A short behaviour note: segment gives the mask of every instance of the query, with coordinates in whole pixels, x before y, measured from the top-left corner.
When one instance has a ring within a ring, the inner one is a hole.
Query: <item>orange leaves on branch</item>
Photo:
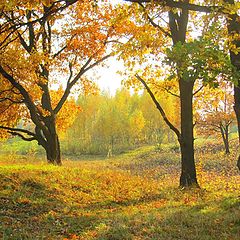
[[[64,133],[68,127],[69,128],[72,125],[78,114],[81,111],[81,107],[77,105],[74,98],[73,97],[69,97],[69,98],[65,103],[56,118],[56,126],[60,133]],[[51,91],[52,107],[55,108],[60,99],[64,92],[63,88],[61,87],[57,89],[59,90],[53,90]]]
[[[21,102],[21,97],[16,89],[11,87],[4,79],[0,77],[0,114],[1,116],[0,121],[0,125],[3,126],[13,127],[19,122],[20,118],[22,118],[24,114],[24,110],[23,105],[17,104],[17,102]],[[3,138],[8,136],[7,131],[5,130],[0,129],[0,138]]]
[[[106,5],[102,4],[99,7],[94,5],[92,0],[85,0],[81,1],[78,1],[76,5],[72,9],[72,13],[70,13],[70,19],[65,25],[65,34],[70,34],[71,37],[68,41],[68,49],[77,55],[81,58],[92,57],[94,54],[94,58],[99,59],[103,55],[105,51],[106,43],[109,37],[109,22],[111,18],[111,5],[109,4]]]
[[[215,89],[208,87],[210,86],[205,86],[201,93],[197,94],[194,100],[194,106],[196,113],[195,115],[199,133],[205,135],[213,135],[220,131],[220,128],[228,126],[235,121],[235,116],[233,108],[234,100],[232,91],[232,84],[224,82],[220,82],[220,87]]]
[[[5,10],[3,11],[10,11],[14,9],[16,8],[14,7],[19,7],[19,10],[21,10],[21,8],[25,8],[30,10],[39,6],[40,5],[49,6],[55,2],[57,1],[53,0],[23,0],[7,0],[9,1],[4,0],[0,0],[0,8],[3,9]]]

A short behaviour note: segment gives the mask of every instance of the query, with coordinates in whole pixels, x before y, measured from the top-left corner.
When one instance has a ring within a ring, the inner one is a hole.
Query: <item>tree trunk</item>
[[[197,180],[194,156],[194,148],[193,125],[193,105],[192,107],[194,81],[182,78],[181,74],[178,74],[179,80],[180,99],[181,113],[181,136],[178,140],[180,144],[181,154],[181,166],[180,187],[199,187]],[[169,23],[173,44],[173,46],[180,42],[183,44],[186,42],[186,38],[189,13],[188,10],[183,10],[176,14],[173,10],[169,11]],[[181,68],[181,63],[178,63],[178,68]],[[186,0],[186,4],[190,1]]]
[[[225,149],[225,152],[226,154],[230,154],[229,143],[229,139],[228,134],[229,136],[228,130],[228,126],[226,126],[225,130],[223,126],[220,126],[221,133]]]
[[[180,92],[181,112],[181,137],[180,142],[181,156],[181,166],[180,187],[188,187],[192,186],[199,187],[197,180],[194,156],[194,148],[193,125],[193,110],[192,106],[193,90],[194,82],[186,81],[180,78],[179,83]]]
[[[62,165],[61,158],[60,148],[60,144],[57,132],[56,125],[56,115],[53,110],[51,102],[51,98],[48,84],[42,84],[41,87],[42,91],[43,91],[41,100],[43,109],[44,109],[50,114],[47,116],[43,117],[43,121],[48,130],[44,135],[46,142],[45,146],[44,146],[46,153],[47,157],[47,161],[52,164],[58,165]],[[49,72],[47,68],[44,68],[42,74],[47,80],[49,76]]]
[[[229,136],[228,132],[226,132],[225,145],[225,152],[226,154],[230,154],[229,141],[229,139],[228,134]],[[228,130],[227,129],[227,131],[228,131]]]
[[[234,109],[236,116],[238,129],[239,145],[240,143],[240,78],[234,88]],[[228,35],[231,36],[237,33],[240,34],[240,30],[239,17],[237,13],[233,14],[229,14],[227,18],[228,28]],[[240,52],[236,53],[230,50],[230,57],[232,65],[236,67],[237,70],[240,71]],[[237,39],[232,42],[236,45],[237,49],[238,48],[240,47],[240,40],[238,39]],[[234,5],[235,1],[233,0],[225,0],[225,2],[230,4]],[[237,165],[240,171],[240,157],[239,155]]]
[[[45,149],[47,157],[48,164],[49,163],[57,165],[62,165],[61,158],[60,146],[59,139],[56,133],[55,135],[51,135],[47,141],[47,145]]]
[[[240,81],[238,81],[238,86],[237,86],[234,87],[234,109],[237,121],[238,130],[239,142],[240,144],[240,88],[238,87],[239,85],[240,87]]]
[[[240,155],[238,158],[237,165],[237,166],[240,171]]]
[[[44,122],[47,127],[48,131],[48,133],[44,135],[45,143],[46,144],[42,144],[46,152],[47,159],[48,163],[54,164],[57,165],[62,165],[61,158],[60,144],[59,139],[56,128],[56,121],[54,113],[53,115],[52,115],[45,117]]]

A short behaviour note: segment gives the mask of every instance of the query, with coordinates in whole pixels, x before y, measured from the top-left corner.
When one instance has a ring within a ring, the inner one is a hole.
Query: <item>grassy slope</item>
[[[166,240],[179,239],[197,239],[201,240],[214,239],[240,239],[240,175],[234,167],[234,155],[228,158],[221,154],[202,154],[197,156],[199,180],[203,190],[186,191],[178,189],[179,159],[176,153],[166,152],[155,152],[153,148],[147,147],[109,160],[77,161],[64,160],[64,167],[49,166],[37,159],[29,159],[25,157],[13,156],[8,157],[0,156],[0,239],[7,239],[120,239],[162,239]]]

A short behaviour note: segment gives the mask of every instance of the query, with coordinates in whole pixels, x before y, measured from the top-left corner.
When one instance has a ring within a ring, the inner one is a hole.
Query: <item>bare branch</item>
[[[158,101],[153,93],[145,81],[137,74],[135,76],[144,86],[150,96],[155,104],[160,113],[163,118],[163,119],[167,125],[168,125],[171,130],[173,130],[176,135],[177,135],[179,142],[181,142],[181,134],[179,130],[170,122],[165,113],[165,112]]]
[[[53,58],[55,58],[59,56],[67,47],[67,45],[66,45],[57,52],[53,55]]]
[[[153,20],[148,14],[143,4],[139,2],[138,3],[142,8],[144,12],[144,13],[146,16],[148,20],[152,25],[154,27],[158,29],[166,36],[170,37],[170,38],[172,37],[170,33],[160,26],[153,21]]]
[[[14,136],[19,136],[20,137],[25,141],[29,141],[38,140],[34,137],[32,137],[28,138],[23,135],[20,133],[10,131],[6,131],[9,133]]]
[[[11,99],[12,98],[5,97],[4,98],[0,98],[0,102],[9,101],[13,103],[20,104],[25,102],[23,100],[19,100],[19,101]]]
[[[168,89],[169,88],[164,87],[163,88],[165,91],[173,96],[180,98],[180,96],[179,95],[172,92]]]
[[[67,98],[69,95],[72,88],[83,75],[86,72],[102,62],[111,56],[111,54],[109,54],[107,55],[93,63],[94,64],[89,65],[92,60],[93,57],[90,57],[82,67],[78,73],[71,82],[68,83],[64,93],[62,97],[58,103],[55,109],[53,110],[56,115],[60,110],[67,99]],[[71,72],[70,75],[71,77]]]
[[[198,5],[182,1],[164,0],[163,1],[159,0],[124,0],[129,2],[144,3],[152,2],[158,3],[164,6],[172,7],[173,8],[178,8],[193,11],[209,13],[216,11],[221,12],[223,12],[223,7],[219,6],[211,5],[213,6],[206,6]]]
[[[193,93],[193,97],[195,95],[203,89],[204,85],[203,84],[200,88]]]
[[[25,129],[17,128],[8,127],[4,126],[0,126],[0,129],[2,129],[14,132],[19,132],[24,133],[30,136],[35,137],[36,135],[30,131]]]
[[[109,54],[105,56],[97,61],[90,65],[86,68],[85,69],[84,73],[90,69],[94,67],[107,59],[113,55],[111,54]]]
[[[73,63],[69,62],[69,73],[70,71],[69,77],[67,83],[67,87],[70,83],[73,75],[72,64]]]

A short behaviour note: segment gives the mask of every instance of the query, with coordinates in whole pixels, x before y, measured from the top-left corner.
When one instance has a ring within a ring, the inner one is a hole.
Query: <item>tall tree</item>
[[[1,29],[0,33],[1,39],[0,76],[1,86],[5,80],[10,87],[15,89],[20,96],[21,103],[35,127],[33,131],[26,131],[26,129],[20,129],[6,125],[1,126],[2,129],[10,131],[14,135],[22,136],[22,139],[30,141],[35,140],[45,149],[48,162],[61,165],[61,159],[59,139],[56,126],[56,119],[60,111],[68,99],[73,88],[79,83],[83,91],[89,91],[92,85],[91,81],[83,77],[85,73],[101,63],[111,55],[108,51],[107,47],[118,41],[118,34],[114,30],[114,24],[110,21],[116,13],[109,4],[100,4],[96,6],[95,1],[88,0],[80,1],[53,1],[37,1],[39,2],[27,1],[22,2],[14,1],[1,3]],[[65,87],[57,102],[51,88],[56,83]],[[18,104],[13,98],[14,104]]]
[[[167,8],[161,3],[156,2],[147,4],[139,3],[142,1],[137,1],[140,7],[142,18],[140,16],[142,24],[147,20],[156,30],[150,29],[146,30],[146,24],[144,30],[150,34],[147,36],[142,32],[142,39],[138,37],[137,41],[145,47],[144,51],[158,57],[153,58],[150,69],[163,67],[162,53],[166,55],[166,62],[170,67],[171,79],[175,78],[178,83],[178,92],[180,101],[181,129],[177,129],[169,120],[166,114],[156,96],[154,86],[159,71],[155,69],[155,80],[153,75],[149,76],[149,71],[145,68],[137,72],[136,77],[142,83],[149,93],[153,101],[167,124],[176,134],[180,145],[181,153],[181,158],[182,168],[180,180],[180,186],[185,187],[194,186],[198,186],[196,175],[194,156],[193,117],[193,106],[194,84],[197,80],[201,80],[206,83],[208,82],[214,84],[214,80],[221,74],[221,68],[219,62],[228,65],[223,59],[224,53],[221,54],[221,46],[213,46],[210,40],[203,37],[193,40],[194,39],[188,31],[188,27],[189,19],[194,19],[193,15],[190,14],[189,9],[182,6],[193,6],[187,1],[181,1],[182,5],[181,9],[176,9],[172,6]],[[166,36],[172,41],[172,46],[169,48],[169,42],[166,44]],[[162,43],[158,44],[156,38],[161,39]],[[145,55],[140,53],[139,56],[143,58]],[[165,72],[170,70],[166,67]],[[166,52],[166,48],[170,49]],[[161,46],[164,46],[161,51]],[[159,61],[159,64],[155,64]]]
[[[239,38],[240,30],[240,21],[239,12],[240,6],[239,2],[234,0],[214,1],[209,1],[205,2],[197,1],[190,2],[186,1],[181,1],[167,0],[163,1],[159,0],[154,0],[152,1],[166,7],[172,7],[180,9],[185,10],[204,13],[211,13],[216,14],[221,16],[225,16],[226,20],[225,26],[228,30],[228,36],[230,44],[229,52],[230,52],[232,66],[233,64],[239,73],[240,67],[240,50],[239,52],[240,42]],[[240,80],[235,82],[234,93],[234,109],[236,116],[238,126],[238,130],[239,142],[240,143],[240,94],[239,85],[240,87]],[[141,4],[147,2],[151,2],[152,0],[125,0],[127,1],[140,3]],[[237,165],[240,171],[240,155],[238,158]]]
[[[236,5],[237,1],[231,0],[224,0],[224,2],[230,5],[230,11],[227,12],[227,18],[226,16],[228,32],[230,40],[230,50],[229,48],[231,61],[233,65],[234,66],[235,66],[240,75],[240,17],[238,12],[240,8],[240,7]],[[236,116],[238,129],[239,145],[240,143],[240,76],[238,80],[235,84],[234,89],[234,109]],[[238,158],[237,165],[240,171],[240,155]]]
[[[182,75],[183,67],[180,62],[174,61],[177,66],[176,75],[178,83],[180,99],[181,117],[181,130],[179,130],[170,122],[152,90],[144,78],[147,74],[140,76],[140,72],[136,74],[136,78],[142,83],[148,92],[156,106],[159,110],[164,120],[167,124],[175,133],[179,142],[181,150],[181,167],[180,186],[183,187],[198,186],[195,166],[194,155],[193,120],[193,111],[192,104],[194,83],[195,79],[186,79],[186,74]],[[184,9],[180,11],[176,9],[169,8],[167,9],[158,4],[145,4],[139,3],[140,11],[143,16],[142,21],[147,20],[153,27],[149,29],[143,25],[143,29],[147,32],[149,31],[148,36],[143,32],[141,33],[142,37],[137,40],[146,48],[151,52],[155,52],[159,57],[159,46],[165,42],[164,38],[168,37],[172,42],[172,49],[174,49],[185,45],[187,40],[187,29],[189,17],[189,11]],[[155,14],[161,18],[161,14],[165,16],[165,19],[159,24],[155,22],[151,16]],[[159,44],[155,41],[156,37],[160,39]],[[152,37],[149,37],[150,33],[152,33]],[[171,43],[167,43],[168,47]],[[139,57],[144,57],[144,52],[142,56]],[[184,1],[187,3],[190,1]],[[158,59],[158,57],[154,60]]]

